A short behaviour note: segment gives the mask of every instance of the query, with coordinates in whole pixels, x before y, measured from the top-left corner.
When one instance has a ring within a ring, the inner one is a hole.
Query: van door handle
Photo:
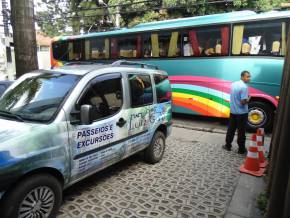
[[[122,127],[126,124],[126,120],[125,120],[122,118],[120,118],[118,122],[116,124],[117,126]]]

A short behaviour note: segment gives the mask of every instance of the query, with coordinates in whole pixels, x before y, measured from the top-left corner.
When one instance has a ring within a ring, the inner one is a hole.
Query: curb
[[[208,132],[213,133],[226,134],[226,131],[220,129],[210,128],[193,127],[192,126],[177,124],[173,124],[173,127],[188,129],[198,131]]]
[[[221,129],[213,128],[209,128],[195,127],[186,125],[176,124],[173,123],[173,127],[182,128],[192,130],[206,132],[212,133],[225,134],[228,132],[226,131]],[[249,134],[246,134],[246,138],[249,139],[251,138]],[[267,136],[266,134],[265,138],[271,138],[271,136]]]

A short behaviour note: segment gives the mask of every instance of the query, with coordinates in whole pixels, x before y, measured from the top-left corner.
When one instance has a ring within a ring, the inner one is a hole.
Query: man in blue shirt
[[[230,105],[230,117],[229,124],[226,137],[226,144],[222,147],[226,150],[230,151],[231,149],[236,130],[238,130],[238,137],[237,141],[239,148],[238,153],[243,155],[246,151],[245,145],[246,137],[245,132],[246,134],[246,126],[248,118],[248,105],[250,98],[249,96],[247,83],[250,83],[251,74],[247,71],[243,71],[241,74],[241,80],[235,82],[231,84]]]

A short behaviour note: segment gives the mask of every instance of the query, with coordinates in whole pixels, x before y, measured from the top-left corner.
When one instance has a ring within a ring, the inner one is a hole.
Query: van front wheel
[[[162,159],[165,149],[165,136],[163,132],[159,131],[156,131],[154,135],[150,144],[145,150],[145,160],[149,163],[153,164],[158,162]]]
[[[17,186],[10,191],[4,199],[3,206],[4,218],[8,218],[41,217],[53,218],[57,216],[56,215],[61,204],[62,194],[62,189],[60,184],[58,180],[54,177],[48,174],[41,174],[37,175],[30,176],[19,182]]]

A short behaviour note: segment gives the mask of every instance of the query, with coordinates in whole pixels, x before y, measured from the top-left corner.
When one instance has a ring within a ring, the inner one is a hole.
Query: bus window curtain
[[[91,58],[91,51],[90,44],[90,40],[85,40],[85,60],[90,60]]]
[[[117,39],[116,38],[112,38],[111,41],[111,57],[114,58],[118,58],[119,56],[117,43]]]
[[[194,56],[200,56],[200,53],[198,41],[196,33],[194,30],[190,30],[192,31],[189,31],[189,38],[194,54]]]
[[[284,56],[286,55],[286,22],[282,22],[282,37],[281,37],[282,39],[281,46],[282,44],[281,49],[281,55]]]
[[[138,37],[137,35],[137,39],[136,52],[136,58],[140,58],[141,56],[141,48],[142,40],[140,34]]]
[[[105,51],[105,59],[109,59],[109,40],[107,37],[105,40],[105,49],[104,47]]]
[[[151,38],[152,50],[152,56],[155,57],[159,57],[159,45],[158,38],[158,34],[151,34]]]
[[[232,52],[233,55],[240,55],[241,52],[243,39],[244,25],[236,25],[238,26],[234,26],[233,35]]]
[[[68,48],[69,60],[74,60],[75,56],[74,58],[73,46],[73,42],[69,42],[68,44]]]
[[[173,57],[177,56],[177,46],[179,33],[177,32],[172,32],[170,42],[169,44],[168,57]]]
[[[225,26],[227,27],[221,27],[221,37],[222,43],[221,54],[224,55],[228,55],[229,43],[229,27]]]

